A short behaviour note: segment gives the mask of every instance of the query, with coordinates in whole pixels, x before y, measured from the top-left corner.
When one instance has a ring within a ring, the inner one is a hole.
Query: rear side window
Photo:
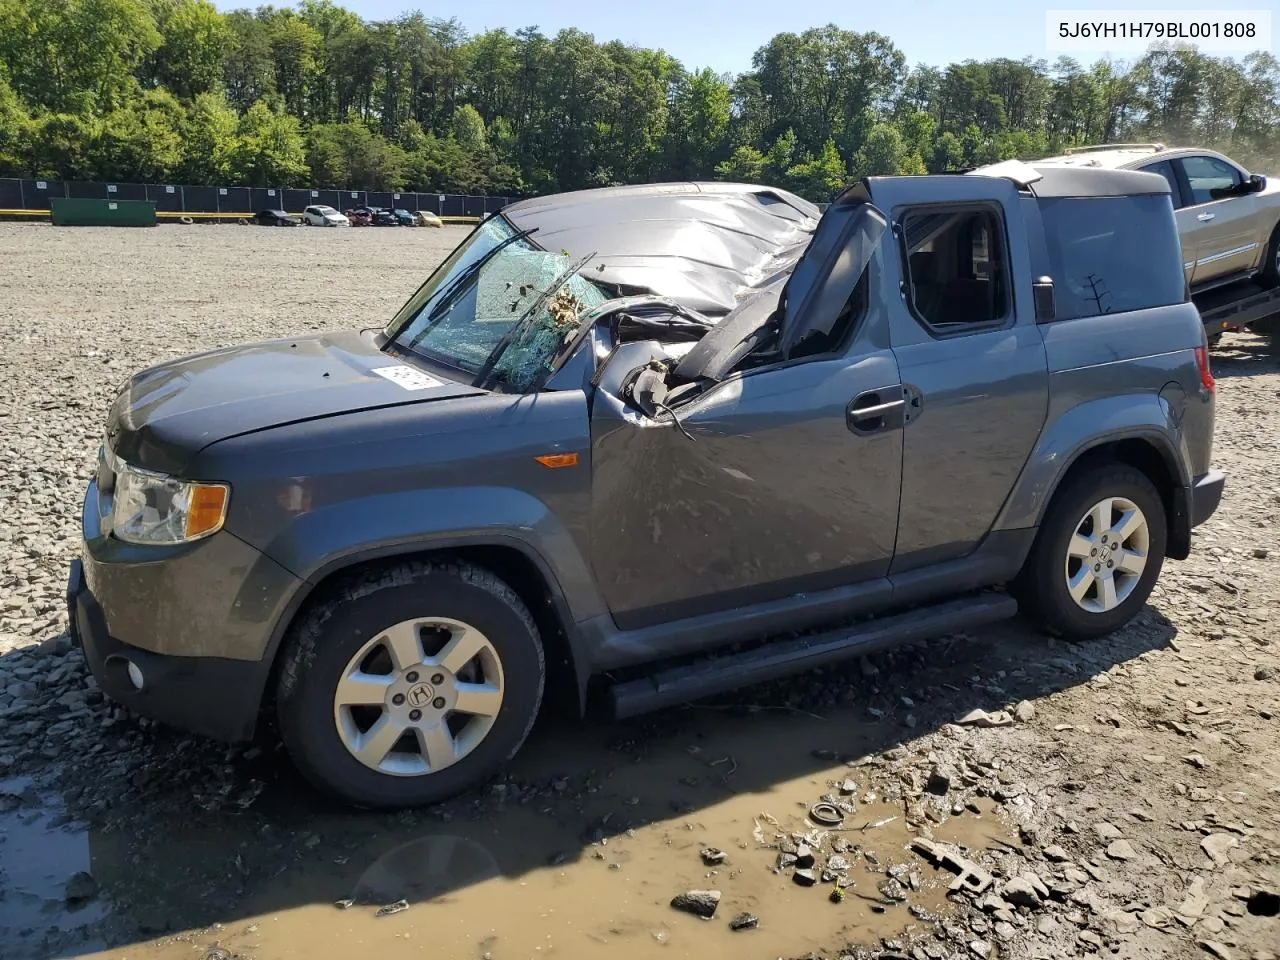
[[[1054,288],[1057,319],[1070,319],[1144,309],[1183,302],[1186,292],[1180,242],[1170,200],[1167,194],[1125,197],[1085,198],[1047,198],[1039,201]]]
[[[1002,323],[1009,315],[1009,297],[1007,287],[1007,260],[1000,222],[992,209],[956,206],[910,209],[901,219],[910,309],[919,321],[935,333],[958,333],[973,329],[984,329]]]
[[[1141,172],[1155,173],[1165,178],[1169,185],[1173,202],[1176,207],[1181,206],[1181,188],[1171,162],[1166,160],[1157,163],[1139,168]]]

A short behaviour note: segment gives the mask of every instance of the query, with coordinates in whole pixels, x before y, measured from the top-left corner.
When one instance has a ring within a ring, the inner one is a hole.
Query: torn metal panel
[[[625,293],[647,292],[670,297],[713,318],[727,314],[744,295],[793,265],[807,247],[821,215],[816,206],[789,192],[765,186],[716,183],[674,183],[582,191],[523,201],[506,207],[502,213],[519,231],[537,227],[536,243],[547,251],[563,251],[573,258],[597,251],[594,263],[585,271],[594,282],[615,286]]]

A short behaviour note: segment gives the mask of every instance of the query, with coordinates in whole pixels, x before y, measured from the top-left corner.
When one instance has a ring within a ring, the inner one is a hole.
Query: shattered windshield
[[[531,237],[518,233],[505,218],[497,215],[484,223],[450,256],[387,326],[387,334],[396,345],[431,360],[476,375],[491,372],[509,389],[526,391],[545,373],[562,345],[575,330],[579,313],[604,302],[608,297],[597,285],[573,274],[556,290],[550,289],[575,263],[567,254],[540,249]],[[516,329],[533,307],[537,311]]]

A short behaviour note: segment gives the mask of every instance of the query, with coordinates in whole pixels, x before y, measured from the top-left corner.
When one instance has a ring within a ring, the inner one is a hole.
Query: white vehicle
[[[303,215],[305,225],[328,226],[349,226],[350,222],[347,217],[330,206],[324,205],[313,205],[305,208]]]

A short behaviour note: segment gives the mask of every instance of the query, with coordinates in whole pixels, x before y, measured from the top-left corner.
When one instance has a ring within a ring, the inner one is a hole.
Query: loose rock
[[[1014,719],[1004,710],[989,713],[981,709],[974,709],[957,720],[958,724],[969,725],[983,728],[1002,727],[1012,725]]]
[[[719,890],[690,890],[675,896],[670,902],[670,906],[680,911],[692,914],[704,919],[710,919],[714,917],[722,895]]]
[[[1038,909],[1042,904],[1042,898],[1033,885],[1026,878],[1018,877],[1005,882],[1001,890],[1001,894],[1004,899],[1015,906],[1022,906],[1032,909]]]
[[[71,876],[64,885],[64,899],[69,904],[79,904],[93,899],[97,896],[99,887],[97,882],[89,873],[81,871]]]
[[[1200,844],[1203,850],[1215,864],[1220,866],[1225,863],[1230,862],[1229,851],[1238,846],[1240,841],[1233,835],[1226,833],[1216,833],[1205,837]]]
[[[1118,839],[1109,844],[1106,850],[1107,856],[1113,859],[1121,861],[1128,861],[1137,856],[1136,852],[1130,843],[1126,840],[1122,839]]]

